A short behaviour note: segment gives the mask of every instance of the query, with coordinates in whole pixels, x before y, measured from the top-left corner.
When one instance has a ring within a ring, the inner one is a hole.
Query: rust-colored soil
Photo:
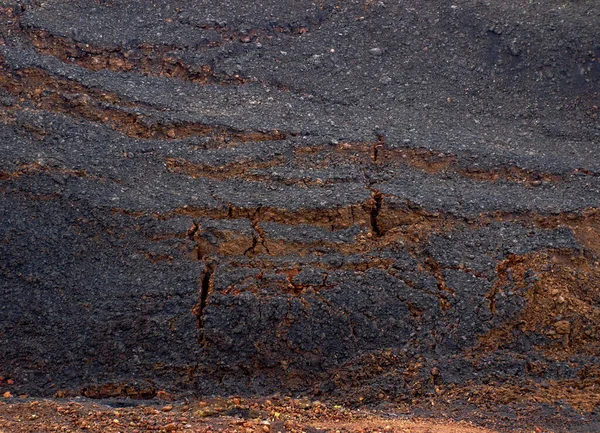
[[[116,408],[87,401],[45,400],[18,399],[0,403],[0,433],[39,432],[96,432],[108,433],[127,432],[131,433],[152,431],[161,432],[235,432],[252,433],[285,432],[289,433],[312,432],[342,432],[457,433],[494,433],[494,430],[479,428],[463,422],[400,418],[388,413],[382,414],[374,411],[350,410],[340,406],[287,398],[267,400],[250,400],[233,398],[205,401],[197,401],[186,404],[174,404],[165,402],[161,405],[141,405],[134,407]]]

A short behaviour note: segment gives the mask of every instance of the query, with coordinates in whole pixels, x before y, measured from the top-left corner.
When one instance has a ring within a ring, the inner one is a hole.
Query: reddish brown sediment
[[[175,46],[142,44],[130,49],[125,49],[118,46],[106,47],[75,41],[69,38],[54,35],[45,30],[33,28],[21,28],[37,51],[43,54],[51,55],[66,63],[74,64],[93,71],[108,70],[119,72],[134,72],[150,76],[158,76],[183,79],[199,84],[242,85],[252,81],[257,81],[235,74],[215,73],[212,66],[208,64],[197,66],[185,64],[183,60],[177,57],[177,52],[182,49]],[[269,37],[268,32],[262,29],[252,29],[243,34],[217,26],[207,26],[202,26],[202,30],[213,30],[219,33],[222,41],[209,43],[205,48],[212,48],[217,47],[229,41],[238,41],[244,43],[248,43],[254,40]],[[304,26],[288,29],[275,25],[273,32],[299,35],[307,33],[309,29]]]
[[[174,124],[164,124],[150,120],[142,114],[127,109],[136,107],[135,103],[124,101],[116,94],[86,87],[78,83],[53,76],[43,70],[31,68],[19,70],[11,70],[4,62],[0,60],[0,88],[16,97],[22,103],[26,102],[41,110],[62,113],[102,123],[133,138],[178,139],[193,136],[208,136],[215,140],[260,141],[279,140],[285,138],[287,134],[277,131],[266,133],[255,131],[239,131],[229,128],[192,122],[181,122]]]
[[[85,170],[81,169],[81,170],[68,169],[59,167],[53,167],[39,163],[30,163],[26,164],[22,164],[17,170],[9,171],[0,171],[0,181],[13,180],[23,176],[34,176],[42,173],[59,174],[67,177],[88,178],[102,182],[106,182],[105,178],[101,176],[96,176],[88,174]]]
[[[600,296],[600,271],[597,262],[583,254],[570,251],[553,251],[520,256],[511,256],[497,265],[496,269],[497,279],[488,297],[491,301],[501,292],[510,291],[523,291],[526,302],[526,306],[516,319],[503,324],[502,328],[497,328],[480,338],[479,343],[470,353],[476,357],[509,345],[521,334],[537,333],[548,337],[548,343],[537,347],[553,357],[566,359],[576,353],[597,354],[600,348],[597,343],[600,330],[597,323],[600,319],[600,310],[596,305]],[[490,309],[496,313],[493,301]]]

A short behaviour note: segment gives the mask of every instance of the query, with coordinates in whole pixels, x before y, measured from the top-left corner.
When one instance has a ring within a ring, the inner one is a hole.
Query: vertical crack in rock
[[[372,143],[372,153],[371,158],[373,163],[377,164],[378,160],[379,149],[384,147],[385,143],[385,136],[382,134],[377,134],[377,142]]]
[[[204,318],[203,319],[204,310],[207,304],[207,300],[212,288],[213,282],[213,277],[215,270],[215,264],[211,261],[207,261],[205,269],[200,280],[200,297],[198,302],[194,310],[194,312],[197,318],[197,324],[199,329],[201,333],[200,338],[201,340],[203,338]]]
[[[383,234],[381,229],[378,224],[378,217],[381,210],[383,197],[379,191],[374,190],[372,193],[372,204],[370,212],[370,223],[372,232],[377,236],[381,236]]]
[[[378,146],[380,146],[380,144],[378,143],[373,143],[372,146],[372,156],[371,154],[372,161],[373,163],[377,163],[378,153]]]
[[[198,244],[196,238],[198,232],[199,232],[200,228],[199,224],[195,222],[194,222],[192,226],[188,231],[187,234],[188,238],[192,241],[196,242],[196,246],[193,251],[193,258],[197,260],[201,260],[202,259],[200,246]]]
[[[243,254],[246,256],[253,254],[259,242],[258,235],[256,232],[256,230],[254,230],[254,233],[252,239],[252,245],[245,250]]]
[[[262,206],[256,208],[255,213],[250,217],[251,223],[253,230],[253,237],[252,246],[247,249],[244,253],[244,255],[252,254],[253,256],[256,252],[256,248],[260,245],[263,248],[267,255],[271,255],[270,251],[266,244],[265,239],[264,230],[259,226],[261,218],[260,218]]]

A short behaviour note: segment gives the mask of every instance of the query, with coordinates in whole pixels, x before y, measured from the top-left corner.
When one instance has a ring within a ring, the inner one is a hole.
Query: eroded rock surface
[[[600,314],[600,121],[600,76],[599,13],[594,1],[386,2],[359,1],[229,2],[223,1],[4,1],[0,7],[0,258],[0,374],[16,394],[151,398],[161,390],[199,395],[240,393],[305,392],[361,402],[486,399],[486,387],[496,387],[503,404],[562,404],[586,422],[597,422]]]

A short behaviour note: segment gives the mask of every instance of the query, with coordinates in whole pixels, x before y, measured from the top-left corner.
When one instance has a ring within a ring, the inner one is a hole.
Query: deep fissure
[[[378,217],[381,210],[383,198],[382,194],[378,191],[374,191],[372,194],[373,204],[370,211],[370,223],[372,232],[379,237],[383,234],[379,226],[378,221]]]
[[[213,276],[215,269],[215,264],[207,262],[205,269],[202,275],[200,287],[200,297],[198,306],[196,314],[197,314],[198,327],[203,330],[203,316],[209,294]]]

